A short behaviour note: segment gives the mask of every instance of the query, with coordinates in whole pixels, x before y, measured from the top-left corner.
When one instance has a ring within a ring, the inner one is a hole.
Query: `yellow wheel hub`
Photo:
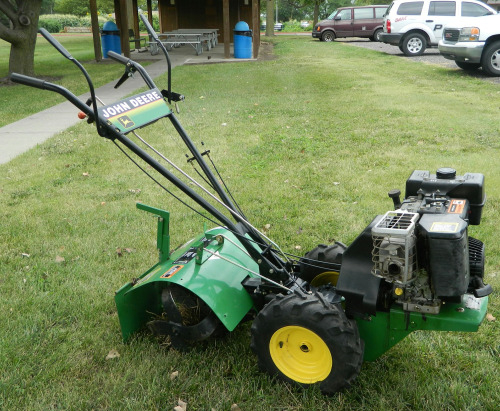
[[[312,331],[306,328],[298,326],[287,326],[277,330],[271,337],[269,346],[271,358],[278,369],[286,376],[291,379],[300,383],[311,384],[321,381],[327,378],[331,371],[332,367],[332,358],[330,350],[322,338]]]
[[[318,275],[311,281],[311,285],[317,287],[330,283],[335,286],[337,283],[339,275],[339,272],[330,271],[326,271]]]

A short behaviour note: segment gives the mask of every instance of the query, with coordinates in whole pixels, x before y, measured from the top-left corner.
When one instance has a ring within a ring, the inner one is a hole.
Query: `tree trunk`
[[[10,27],[6,27],[4,24],[0,23],[0,37],[11,44],[9,63],[9,74],[14,72],[31,76],[34,75],[34,53],[36,42],[39,17],[41,8],[42,0],[36,0],[26,1],[18,0],[15,7],[10,1],[0,0],[0,9],[10,21]]]
[[[320,2],[316,1],[314,3],[313,21],[313,27],[318,23],[319,11],[319,3]]]
[[[266,9],[266,36],[273,36],[274,34],[274,0],[267,0]]]
[[[11,43],[11,46],[9,62],[9,74],[13,72],[30,76],[34,76],[34,52],[36,43],[37,27],[30,25],[30,26],[22,30],[22,35],[25,39]],[[21,30],[17,29],[20,35]]]

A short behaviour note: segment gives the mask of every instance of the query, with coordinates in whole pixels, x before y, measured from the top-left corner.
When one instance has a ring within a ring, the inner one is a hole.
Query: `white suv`
[[[481,67],[484,72],[492,76],[500,77],[500,14],[492,16],[486,16],[479,18],[472,18],[460,20],[448,25],[444,29],[443,37],[439,42],[439,51],[447,59],[454,60],[457,66],[465,70],[474,70]]]
[[[442,36],[443,27],[458,18],[465,17],[473,17],[496,14],[495,10],[481,1],[471,0],[395,0],[389,7],[384,17],[384,32],[380,36],[380,41],[390,44],[399,46],[400,50],[407,56],[417,56],[422,54],[427,47],[437,46]]]

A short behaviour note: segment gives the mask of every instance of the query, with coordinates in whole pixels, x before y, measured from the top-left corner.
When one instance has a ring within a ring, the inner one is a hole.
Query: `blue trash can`
[[[249,29],[249,25],[243,21],[241,21],[236,24],[234,31],[234,41],[233,39],[234,47],[234,58],[252,58],[252,30]]]
[[[103,26],[101,33],[102,45],[103,57],[108,59],[108,51],[112,51],[121,54],[121,50],[120,33],[115,23],[111,21],[107,21]]]

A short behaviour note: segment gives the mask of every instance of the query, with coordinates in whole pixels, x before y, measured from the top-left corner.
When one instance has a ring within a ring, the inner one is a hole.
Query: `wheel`
[[[372,37],[370,37],[370,40],[373,41],[380,42],[380,35],[382,34],[383,30],[381,29],[377,29],[374,33]]]
[[[321,40],[322,38],[322,41],[330,42],[335,40],[335,34],[331,31],[325,31],[322,35]]]
[[[305,255],[299,262],[300,270],[299,277],[308,282],[313,286],[317,287],[329,283],[336,285],[339,274],[339,267],[342,259],[342,255],[347,247],[342,242],[336,242],[329,246],[322,244],[305,254]]]
[[[403,53],[407,56],[418,56],[424,53],[427,43],[425,38],[422,34],[416,33],[410,33],[404,37],[402,45]]]
[[[306,387],[318,383],[323,394],[332,394],[348,387],[352,384],[359,373],[363,357],[363,347],[355,321],[348,319],[339,304],[329,304],[319,293],[309,294],[299,291],[285,296],[280,294],[261,310],[251,326],[251,348],[258,358],[258,363],[261,370],[286,381]]]
[[[481,60],[482,69],[490,76],[500,76],[500,41],[496,41],[487,46],[483,52]]]
[[[460,68],[464,70],[474,70],[478,69],[481,65],[480,63],[472,63],[457,61],[455,61],[456,65]]]

